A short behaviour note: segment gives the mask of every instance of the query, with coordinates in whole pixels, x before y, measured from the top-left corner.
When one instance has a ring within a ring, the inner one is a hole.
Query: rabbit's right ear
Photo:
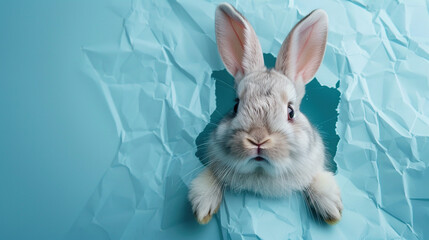
[[[216,10],[215,21],[216,37],[219,53],[229,73],[235,77],[237,82],[245,75],[253,71],[264,68],[264,62],[261,47],[253,29],[249,23],[234,7],[227,3],[221,3]]]
[[[322,61],[325,51],[327,41],[328,27],[328,17],[325,11],[320,9],[317,9],[312,12],[295,25],[281,46],[276,63],[275,68],[277,70],[284,73],[289,79],[301,85],[306,84],[312,80]]]

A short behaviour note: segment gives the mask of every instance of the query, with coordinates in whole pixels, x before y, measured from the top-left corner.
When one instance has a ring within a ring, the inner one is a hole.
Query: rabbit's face
[[[302,94],[297,91],[293,82],[277,71],[271,69],[263,71],[251,73],[241,80],[237,88],[238,101],[233,113],[226,117],[219,125],[214,134],[213,139],[217,146],[212,149],[223,153],[224,157],[219,161],[224,161],[224,165],[232,167],[237,171],[243,173],[248,173],[263,169],[267,173],[274,175],[283,173],[291,168],[292,160],[298,158],[294,155],[300,154],[300,145],[304,145],[309,141],[305,130],[308,123],[299,111],[299,104],[297,96]]]
[[[248,21],[235,8],[228,4],[224,4],[216,10],[216,38],[220,55],[229,73],[235,77],[235,85],[237,89],[238,103],[233,113],[226,117],[219,125],[212,136],[209,146],[211,161],[222,165],[216,172],[221,178],[231,172],[249,173],[258,172],[274,175],[289,173],[296,174],[299,168],[304,169],[303,165],[312,166],[306,159],[312,147],[324,148],[320,146],[314,146],[317,135],[304,115],[299,112],[299,105],[305,91],[305,84],[311,81],[322,61],[326,45],[327,35],[327,16],[324,11],[316,10],[300,21],[292,30],[281,46],[274,69],[267,70],[264,65],[262,50],[255,32]]]

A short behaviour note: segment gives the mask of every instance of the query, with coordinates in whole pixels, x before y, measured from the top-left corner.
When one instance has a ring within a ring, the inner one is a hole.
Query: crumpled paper
[[[344,208],[342,220],[335,226],[326,225],[313,218],[299,192],[285,199],[264,199],[251,194],[226,192],[219,212],[207,226],[197,225],[186,197],[189,183],[204,167],[195,154],[197,150],[196,139],[211,120],[217,106],[216,79],[212,78],[213,72],[225,69],[217,52],[214,31],[214,14],[218,1],[169,0],[165,1],[134,1],[128,17],[124,21],[123,32],[116,49],[107,49],[95,46],[84,46],[87,74],[100,84],[113,117],[121,140],[117,155],[69,232],[68,239],[364,239],[423,239],[429,237],[429,123],[429,32],[426,27],[429,22],[428,3],[424,1],[327,1],[271,1],[259,2],[235,1],[231,2],[252,24],[259,38],[264,53],[276,55],[286,35],[301,18],[316,8],[323,8],[329,15],[329,36],[325,59],[315,78],[324,86],[334,88],[339,83],[340,100],[335,131],[339,139],[335,155],[336,179],[341,189]]]

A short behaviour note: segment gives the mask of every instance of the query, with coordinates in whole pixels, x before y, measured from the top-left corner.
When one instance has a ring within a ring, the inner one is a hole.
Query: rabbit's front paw
[[[203,197],[198,197],[192,200],[191,199],[193,211],[198,223],[203,224],[207,224],[211,219],[212,218],[213,214],[217,213],[218,210],[220,205],[220,201],[216,200],[216,196],[215,198]]]
[[[211,219],[213,214],[214,214],[218,211],[221,201],[222,197],[222,193],[221,188],[218,182],[209,169],[208,169],[203,172],[195,179],[191,183],[189,195],[189,199],[191,203],[194,214],[200,224],[207,224]]]
[[[338,222],[341,218],[343,207],[340,192],[340,190],[331,172],[322,172],[314,177],[313,181],[308,189],[307,188],[306,195],[310,205],[320,217],[322,217],[325,222],[332,225]]]

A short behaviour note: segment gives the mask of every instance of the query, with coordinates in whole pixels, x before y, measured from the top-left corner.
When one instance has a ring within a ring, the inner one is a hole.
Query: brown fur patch
[[[212,216],[213,215],[209,214],[207,215],[202,219],[201,220],[197,219],[197,220],[199,224],[203,224],[203,225],[208,223],[212,218]]]
[[[342,212],[340,209],[340,218],[336,219],[333,217],[329,217],[325,219],[323,220],[330,225],[334,225],[340,221],[341,220]]]
[[[216,214],[218,211],[220,207],[220,203],[215,210],[213,212],[209,212],[203,219],[199,220],[194,212],[194,215],[196,218],[199,224],[205,225],[206,224],[212,219],[213,214]]]

